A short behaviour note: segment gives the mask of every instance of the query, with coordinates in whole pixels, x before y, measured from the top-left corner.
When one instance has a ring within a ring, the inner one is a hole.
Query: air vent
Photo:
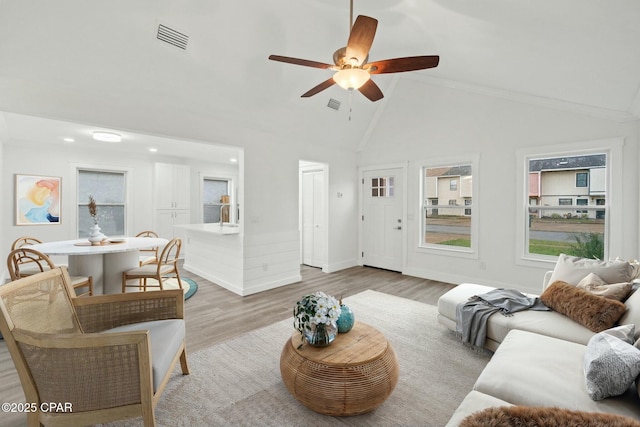
[[[341,102],[332,98],[330,98],[328,103],[327,106],[328,107],[337,111],[340,108]]]
[[[190,37],[186,35],[162,24],[159,24],[157,34],[157,39],[181,49],[186,51],[189,38]]]

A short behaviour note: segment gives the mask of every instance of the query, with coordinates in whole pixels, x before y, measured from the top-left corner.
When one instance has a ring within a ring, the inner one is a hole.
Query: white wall
[[[468,282],[519,288],[523,290],[539,291],[544,271],[553,267],[552,262],[535,267],[517,264],[515,208],[524,201],[517,199],[516,176],[517,151],[534,147],[624,137],[623,164],[624,187],[615,189],[619,203],[611,208],[620,213],[623,222],[612,229],[620,253],[611,253],[611,257],[635,258],[639,256],[638,239],[628,236],[638,236],[638,122],[618,122],[558,109],[553,109],[407,79],[400,79],[371,138],[358,156],[358,165],[363,166],[408,161],[408,230],[406,274],[457,283]],[[419,173],[422,160],[468,154],[479,154],[479,170],[474,170],[474,179],[480,179],[480,191],[474,198],[474,215],[479,215],[479,251],[477,260],[429,253],[417,248],[420,213],[419,208]]]

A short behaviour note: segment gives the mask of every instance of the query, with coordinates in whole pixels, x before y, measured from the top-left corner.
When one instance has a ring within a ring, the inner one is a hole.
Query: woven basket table
[[[373,410],[386,400],[397,383],[399,372],[398,362],[393,348],[382,333],[368,324],[357,322],[350,332],[338,335],[333,343],[326,347],[314,347],[305,342],[301,347],[301,335],[297,332],[285,343],[280,360],[280,368],[283,381],[290,393],[300,402],[312,410],[323,414],[335,416],[348,416],[362,414]]]

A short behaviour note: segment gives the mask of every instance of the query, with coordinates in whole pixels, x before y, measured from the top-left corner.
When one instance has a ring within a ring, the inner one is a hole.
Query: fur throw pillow
[[[626,310],[626,306],[622,302],[598,296],[562,281],[556,281],[543,292],[540,299],[546,306],[568,317],[586,327],[594,332],[600,332],[610,328],[617,322]]]
[[[516,426],[545,427],[640,427],[640,422],[630,418],[616,414],[575,411],[562,408],[549,407],[505,406],[503,407],[493,407],[474,413],[463,420],[459,427],[512,427]]]

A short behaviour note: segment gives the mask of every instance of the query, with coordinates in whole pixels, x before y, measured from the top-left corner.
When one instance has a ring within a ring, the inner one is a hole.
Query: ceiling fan
[[[372,45],[378,23],[376,19],[361,14],[353,24],[353,0],[351,0],[350,15],[350,34],[346,46],[335,51],[333,55],[334,65],[309,60],[270,54],[269,59],[271,60],[309,67],[334,70],[334,76],[314,87],[300,97],[310,97],[336,84],[350,91],[359,90],[365,97],[374,102],[383,98],[382,90],[369,78],[373,74],[382,74],[412,71],[437,67],[440,57],[436,55],[426,56],[415,56],[389,59],[372,62],[367,62],[369,51]]]

